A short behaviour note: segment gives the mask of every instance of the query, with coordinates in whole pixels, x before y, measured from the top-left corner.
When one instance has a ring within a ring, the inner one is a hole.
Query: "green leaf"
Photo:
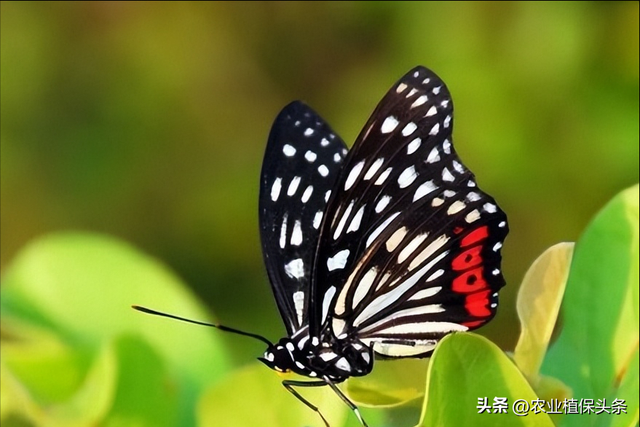
[[[629,365],[638,349],[638,270],[639,246],[638,185],[620,193],[597,214],[576,245],[562,308],[564,319],[564,328],[558,340],[550,350],[542,368],[544,373],[557,377],[573,388],[575,398],[601,399],[611,396],[626,400],[631,413],[637,414],[638,403],[637,389],[629,395],[630,390],[619,388],[620,380],[629,369]],[[618,419],[614,416],[572,415],[563,418],[563,426],[610,425]]]
[[[217,342],[217,331],[187,325],[166,319],[150,317],[132,309],[131,304],[140,304],[205,321],[208,317],[206,310],[179,279],[154,259],[139,252],[129,245],[114,238],[94,234],[68,233],[51,235],[31,243],[19,253],[4,275],[0,301],[3,317],[14,317],[53,329],[72,342],[92,345],[96,349],[106,339],[125,332],[142,335],[166,357],[194,382],[204,385],[221,377],[229,365],[223,345]]]
[[[44,344],[38,346],[21,342],[3,344],[2,371],[2,389],[3,399],[8,396],[8,407],[3,403],[3,424],[8,416],[18,416],[28,420],[35,425],[53,427],[79,427],[98,424],[109,410],[115,390],[117,362],[109,347],[98,353],[97,357],[86,367],[86,352],[69,347],[42,333],[34,333],[34,337],[45,338]],[[60,388],[54,386],[57,381],[64,383],[70,379],[74,386],[71,393],[68,384]]]
[[[158,262],[116,239],[94,234],[69,233],[52,235],[36,241],[26,247],[8,267],[3,278],[0,302],[4,334],[2,348],[3,372],[10,374],[10,380],[2,388],[11,392],[8,411],[3,408],[2,417],[15,416],[30,419],[41,419],[36,412],[48,406],[50,425],[72,425],[75,419],[101,418],[96,414],[78,414],[78,398],[88,407],[100,408],[98,391],[86,392],[90,374],[89,365],[114,341],[118,369],[126,369],[130,363],[138,364],[128,375],[117,377],[117,393],[110,413],[109,425],[131,425],[128,420],[139,417],[133,425],[158,425],[159,420],[179,419],[182,426],[195,425],[195,401],[205,386],[218,381],[230,367],[229,358],[219,338],[219,331],[146,315],[131,309],[131,304],[140,304],[200,320],[207,320],[206,310],[180,281]],[[135,410],[137,402],[145,402],[140,397],[149,394],[153,405],[162,404],[154,413],[141,414]],[[176,374],[171,385],[159,379],[160,365]],[[180,415],[169,415],[166,410],[172,413],[176,406]],[[152,415],[160,417],[153,422],[146,420]],[[175,391],[165,396],[167,386]],[[120,400],[134,397],[134,402]],[[98,382],[106,388],[107,381]],[[81,398],[83,394],[93,398]]]
[[[324,427],[320,417],[283,387],[278,375],[258,363],[254,363],[229,375],[225,380],[207,390],[198,405],[198,427],[230,426],[257,427],[298,427],[303,426]],[[295,389],[307,400],[318,407],[333,427],[343,425],[348,414],[348,408],[328,386],[320,387],[299,387]]]
[[[535,388],[538,382],[538,373],[546,352],[557,318],[564,292],[574,247],[573,243],[560,243],[548,249],[536,259],[527,272],[519,289],[517,300],[517,310],[521,325],[521,333],[514,351],[513,359],[518,367]]]
[[[362,406],[377,407],[391,407],[400,405],[423,396],[424,392],[428,359],[400,359],[396,360],[376,360],[373,371],[368,376],[351,378],[345,383],[344,390],[348,397],[355,403]]]
[[[185,424],[185,419],[178,423],[178,397],[180,390],[180,386],[176,379],[168,374],[165,364],[156,351],[137,336],[129,336],[125,335],[117,338],[110,347],[118,362],[116,379],[117,388],[114,394],[114,401],[103,425],[107,427],[131,426],[142,427],[166,427]]]
[[[529,402],[538,398],[522,374],[504,352],[484,337],[468,333],[457,333],[445,337],[436,348],[429,366],[427,384],[427,393],[419,426],[425,427],[442,426],[458,426],[491,427],[498,426],[554,427],[548,415],[544,413],[518,416],[513,413],[511,405],[518,399],[523,399]],[[486,398],[489,405],[493,404],[494,397],[504,397],[508,399],[507,414],[495,413],[478,413],[479,398]]]
[[[92,353],[84,349],[76,348],[62,341],[60,337],[48,329],[24,323],[3,319],[3,337],[0,363],[14,378],[19,380],[30,396],[34,401],[50,403],[62,402],[70,398],[82,384],[92,362]],[[50,374],[56,372],[55,376]]]
[[[640,398],[639,391],[640,384],[639,377],[640,373],[639,366],[639,353],[637,349],[628,365],[629,369],[624,374],[620,382],[620,386],[611,393],[607,399],[607,403],[611,404],[614,400],[620,396],[625,396],[627,400],[625,401],[627,406],[625,413],[618,415],[605,416],[598,420],[597,426],[620,427],[630,427],[637,426],[639,419],[639,413],[638,402]]]

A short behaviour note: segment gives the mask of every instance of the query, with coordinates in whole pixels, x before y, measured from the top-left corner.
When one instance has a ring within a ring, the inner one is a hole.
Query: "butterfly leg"
[[[324,381],[307,381],[283,380],[282,383],[286,390],[293,394],[297,398],[320,416],[326,427],[330,427],[328,422],[320,411],[318,407],[312,404],[295,390],[294,387],[315,387],[324,386],[328,384]]]
[[[327,377],[323,377],[324,380],[332,389],[354,413],[357,417],[363,426],[364,427],[368,427],[368,426],[361,414],[357,406],[352,402],[348,398],[337,386],[336,384]]]

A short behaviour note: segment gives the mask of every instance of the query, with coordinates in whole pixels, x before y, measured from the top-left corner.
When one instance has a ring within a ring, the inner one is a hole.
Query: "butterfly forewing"
[[[501,244],[507,232],[506,217],[490,196],[478,189],[473,175],[462,163],[454,151],[451,138],[453,106],[446,86],[433,72],[419,66],[407,74],[387,93],[372,115],[348,156],[339,177],[322,227],[312,287],[317,300],[331,300],[331,319],[324,318],[317,309],[311,312],[311,325],[331,324],[335,335],[351,334],[374,346],[378,353],[391,356],[412,356],[428,353],[437,340],[448,332],[478,327],[493,316],[497,302],[497,290],[505,284],[499,269]]]
[[[308,307],[314,304],[309,290],[314,256],[318,242],[319,229],[330,192],[334,186],[347,151],[344,143],[315,112],[301,102],[293,102],[284,108],[275,120],[269,138],[262,167],[259,206],[260,226],[264,260],[280,312],[290,335],[308,323]]]

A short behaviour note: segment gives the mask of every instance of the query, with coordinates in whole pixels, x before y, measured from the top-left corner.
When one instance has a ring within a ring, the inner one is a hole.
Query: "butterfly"
[[[358,409],[336,385],[351,377],[367,375],[373,368],[375,358],[429,357],[439,340],[449,333],[476,329],[494,318],[498,303],[498,290],[505,285],[501,269],[501,248],[508,232],[507,217],[492,197],[478,188],[473,173],[461,162],[452,145],[453,106],[450,94],[444,82],[432,71],[419,65],[401,78],[383,97],[349,151],[345,143],[314,110],[298,100],[288,105],[277,116],[270,132],[262,166],[259,201],[259,220],[263,257],[273,292],[288,335],[274,343],[261,336],[218,325],[211,325],[262,340],[268,347],[259,360],[275,371],[296,373],[310,379],[306,381],[284,380],[282,385],[329,424],[318,408],[299,394],[295,387],[330,386],[354,412],[363,426],[367,425]]]

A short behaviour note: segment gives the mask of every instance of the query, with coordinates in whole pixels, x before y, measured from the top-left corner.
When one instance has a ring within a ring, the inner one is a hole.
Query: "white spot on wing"
[[[366,173],[363,179],[365,180],[369,180],[373,177],[384,162],[384,158],[378,158],[369,168]]]
[[[442,287],[431,287],[433,288],[429,288],[423,289],[417,292],[408,299],[410,300],[419,300],[428,298],[433,296],[440,292],[442,289]]]
[[[415,168],[414,166],[410,166],[403,171],[398,178],[398,184],[400,188],[405,188],[411,184],[416,179],[418,174],[416,173]]]
[[[476,209],[474,209],[474,210],[470,212],[465,216],[465,220],[467,223],[471,223],[475,221],[480,218],[480,214],[478,210]]]
[[[282,179],[278,177],[274,182],[271,189],[271,193],[270,193],[272,201],[276,202],[278,198],[281,190],[282,184]]]
[[[493,204],[489,203],[487,203],[483,205],[483,209],[487,212],[490,213],[494,213],[497,211],[497,207]]]
[[[317,158],[317,154],[309,150],[305,154],[305,159],[310,162],[314,162]]]
[[[313,186],[309,185],[305,190],[301,198],[302,203],[306,203],[310,198],[312,194],[313,190]]]
[[[378,271],[377,267],[373,267],[368,270],[357,285],[353,298],[352,308],[355,309],[357,306],[368,293],[377,275]]]
[[[475,202],[479,200],[481,198],[479,194],[475,192],[469,192],[466,198],[469,202]]]
[[[427,112],[425,115],[425,117],[429,117],[434,115],[437,114],[437,110],[435,106],[431,106],[431,107]]]
[[[318,168],[318,172],[324,177],[328,176],[329,172],[329,169],[324,165],[320,165]]]
[[[502,248],[502,244],[503,243],[499,242],[495,244],[492,249],[495,253],[496,252]]]
[[[429,132],[429,135],[434,135],[438,134],[439,130],[439,123],[436,123]]]
[[[285,272],[290,278],[299,279],[303,278],[305,274],[304,269],[304,263],[302,259],[298,258],[291,261],[285,265]]]
[[[314,133],[314,129],[310,128],[307,128],[304,132],[304,136],[310,136]]]
[[[439,269],[428,277],[426,280],[428,282],[432,281],[438,278],[444,274],[444,270],[443,269]]]
[[[325,323],[324,322],[327,316],[329,308],[336,292],[336,288],[335,286],[331,286],[326,292],[323,298],[322,307],[322,312],[321,323]]]
[[[464,173],[464,167],[458,162],[454,160],[453,159],[452,163],[454,170],[455,170],[459,173]]]
[[[448,128],[450,125],[451,120],[451,116],[449,115],[447,115],[443,123],[444,128]]]
[[[364,160],[358,163],[352,168],[347,177],[344,188],[346,192],[353,184],[354,184],[357,179],[363,168],[365,163]]]
[[[321,146],[325,147],[329,145],[329,141],[325,138],[322,138],[321,143],[320,141],[321,145]]]
[[[291,239],[290,243],[295,246],[299,246],[302,243],[303,237],[300,220],[296,220],[294,224],[293,233],[292,231]]]
[[[389,167],[381,174],[379,176],[375,182],[374,181],[374,185],[382,185],[386,180],[390,174],[393,168]]]
[[[407,87],[408,86],[404,83],[401,83],[397,86],[396,91],[398,93],[400,93],[404,91]]]
[[[402,133],[403,136],[408,136],[415,132],[416,128],[417,130],[417,126],[415,123],[411,122],[410,122],[403,128]]]
[[[413,198],[413,202],[417,201],[418,200],[428,194],[437,189],[437,186],[433,183],[433,179],[422,184],[417,188]]]
[[[375,212],[378,213],[382,212],[389,203],[391,199],[391,196],[385,195],[378,202],[375,207]]]
[[[323,211],[317,211],[315,215],[314,214],[313,225],[314,229],[318,229],[321,223],[321,222],[323,215]]]
[[[443,204],[444,203],[444,199],[437,197],[432,200],[432,205],[433,207],[437,207]]]
[[[445,167],[442,172],[442,178],[444,181],[453,182],[455,178],[454,177],[449,170]]]
[[[281,226],[279,244],[281,249],[285,249],[284,248],[286,244],[287,230],[287,218],[289,216],[285,213],[283,217],[283,220]]]
[[[405,236],[407,232],[406,227],[401,227],[393,233],[391,237],[386,241],[386,248],[388,252],[393,252],[401,242]]]
[[[433,163],[440,160],[439,152],[437,147],[434,147],[430,152],[426,160],[427,163]]]
[[[297,317],[298,322],[298,326],[303,324],[304,300],[304,293],[301,291],[297,291],[292,296]]]
[[[388,116],[384,121],[381,127],[381,132],[386,134],[391,132],[396,128],[399,123],[397,119],[393,116]]]
[[[297,190],[298,187],[301,180],[301,177],[296,176],[291,181],[287,190],[287,195],[290,196],[294,195]]]
[[[337,269],[343,269],[345,266],[349,255],[351,250],[345,249],[338,252],[334,256],[327,258],[327,267],[330,272]]]
[[[412,142],[408,144],[407,149],[407,153],[408,155],[412,154],[419,148],[421,144],[421,139],[419,138],[417,138],[412,141]]]
[[[285,144],[283,147],[283,152],[287,157],[291,157],[296,154],[296,149],[292,146],[288,144]]]
[[[358,230],[363,216],[364,210],[366,205],[363,205],[357,212],[351,222],[347,230],[347,233]]]
[[[422,95],[416,99],[411,105],[410,108],[412,109],[421,105],[422,105],[427,102],[428,98],[426,95]]]
[[[447,215],[451,215],[455,214],[459,212],[467,206],[462,202],[458,200],[456,200],[451,204],[447,210]]]
[[[449,154],[451,153],[450,148],[451,150],[451,144],[449,140],[447,139],[446,138],[443,142],[443,152],[444,150],[445,154]]]

